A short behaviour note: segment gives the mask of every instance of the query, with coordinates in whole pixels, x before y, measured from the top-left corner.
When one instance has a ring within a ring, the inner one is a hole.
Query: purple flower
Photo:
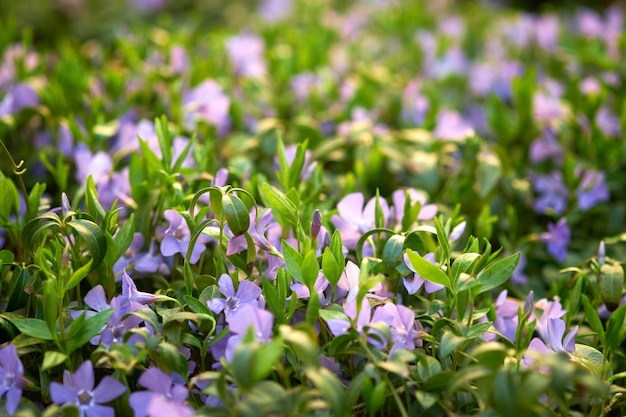
[[[605,182],[605,174],[601,171],[586,170],[582,175],[581,182],[576,190],[578,205],[584,211],[589,209],[601,202],[608,201],[610,197],[609,190]],[[580,170],[577,171],[580,175]]]
[[[568,256],[567,247],[570,241],[571,235],[571,231],[569,227],[566,223],[566,218],[561,218],[556,224],[550,223],[548,225],[548,232],[541,235],[541,239],[545,241],[548,248],[548,252],[556,258],[560,263]]]
[[[250,281],[246,280],[241,281],[236,292],[235,291],[231,277],[227,274],[223,274],[218,281],[218,286],[220,291],[225,298],[214,298],[208,301],[207,305],[214,313],[218,314],[223,311],[227,320],[230,324],[233,314],[245,305],[251,305],[259,308],[259,298],[262,292],[260,287]]]
[[[170,65],[172,69],[175,74],[181,74],[186,71],[189,67],[189,58],[184,48],[180,45],[176,45],[171,48],[170,53]]]
[[[304,72],[294,76],[291,80],[291,86],[298,101],[303,102],[309,99],[309,96],[313,93],[317,92],[321,89],[322,85],[322,79],[317,75],[311,72]]]
[[[139,291],[131,277],[124,270],[122,277],[122,296],[128,298],[129,301],[137,303],[144,305],[158,301],[160,298],[156,295],[150,293]]]
[[[0,350],[0,398],[6,394],[6,398],[5,405],[7,413],[11,415],[15,413],[19,404],[22,394],[22,389],[26,384],[23,375],[23,366],[17,353],[16,347],[12,344],[9,344]]]
[[[440,139],[455,141],[463,140],[466,137],[474,134],[474,129],[464,120],[460,114],[454,111],[442,110],[438,114],[436,127],[433,132],[433,136]]]
[[[94,154],[84,145],[80,144],[77,148],[74,154],[74,158],[76,165],[76,179],[79,184],[84,184],[89,176],[93,176],[93,180],[96,185],[106,182],[113,170],[113,162],[110,155],[105,152],[98,152]]]
[[[229,58],[235,69],[236,73],[245,77],[254,78],[262,78],[266,73],[266,64],[263,56],[264,52],[264,44],[262,39],[258,36],[251,34],[243,34],[232,37],[227,41],[226,46]]]
[[[22,109],[29,108],[36,108],[39,104],[39,98],[34,89],[25,84],[18,84],[9,91],[0,104],[0,117],[19,113]]]
[[[538,164],[546,160],[551,159],[558,166],[562,165],[564,156],[562,147],[557,140],[554,130],[550,129],[544,129],[542,136],[531,143],[529,156],[531,163]]]
[[[411,350],[415,349],[418,338],[418,329],[414,311],[403,305],[389,302],[381,306],[377,307],[372,318],[372,322],[382,322],[386,323],[390,326],[393,346],[390,351],[390,353],[399,348]]]
[[[273,323],[274,317],[271,313],[250,304],[246,304],[237,311],[229,322],[229,328],[233,335],[228,340],[224,355],[229,363],[232,361],[235,349],[242,341],[250,329],[252,329],[252,333],[255,341],[261,343],[268,343],[271,339],[273,332]]]
[[[528,352],[534,351],[536,355],[548,355],[557,352],[575,352],[575,336],[579,327],[577,326],[571,329],[569,333],[565,336],[566,324],[561,318],[550,318],[548,321],[547,334],[541,338],[534,337],[531,341],[528,348]],[[522,363],[525,367],[529,366],[534,362],[534,358],[527,353],[522,359]]]
[[[364,298],[361,304],[361,308],[357,316],[357,302],[355,298],[344,306],[344,312],[353,322],[343,319],[331,319],[327,320],[328,328],[335,337],[346,333],[354,324],[356,331],[362,335],[366,335],[366,327],[378,320],[372,319],[371,310],[371,306],[368,299]],[[381,334],[374,331],[371,335],[368,335],[368,342],[379,349],[383,349],[389,341],[384,339]],[[392,317],[384,317],[384,319],[391,321]],[[379,337],[372,337],[374,333]]]
[[[337,291],[335,294],[335,302],[345,296],[345,303],[348,303],[357,298],[359,287],[360,267],[351,261],[348,261],[344,270],[344,271],[337,284]],[[374,293],[382,290],[382,285],[379,283],[369,290],[368,295],[373,296],[369,293]]]
[[[500,294],[495,303],[496,311],[496,317],[493,323],[494,327],[504,336],[512,342],[515,342],[517,329],[519,320],[518,313],[518,303],[512,300],[507,298],[508,290],[504,290]],[[496,336],[488,332],[484,334],[485,340],[490,340]]]
[[[524,272],[527,263],[527,259],[525,253],[521,252],[520,255],[519,261],[511,277],[511,281],[516,284],[525,284],[528,280],[528,276]]]
[[[419,126],[423,123],[430,106],[429,99],[420,92],[420,85],[418,81],[411,81],[404,90],[403,97],[402,120],[409,124]]]
[[[183,385],[175,383],[172,377],[166,374],[158,368],[152,367],[142,373],[138,381],[141,386],[148,389],[150,391],[140,391],[132,393],[129,398],[129,402],[135,414],[135,417],[168,417],[172,416],[193,417],[194,413],[192,408],[184,403],[189,394],[188,388]]]
[[[230,127],[230,119],[229,115],[230,105],[230,98],[224,94],[221,86],[212,80],[206,80],[184,95],[183,102],[183,110],[185,123],[185,127],[190,131],[194,130],[199,119],[216,126],[218,136],[224,136],[228,131]]]
[[[426,204],[427,197],[425,193],[411,188],[406,189],[400,189],[393,192],[392,197],[393,204],[392,209],[392,217],[394,217],[397,225],[402,225],[407,194],[410,200],[410,204],[413,205],[419,202],[420,204],[420,210],[415,220],[432,220],[437,213],[437,206],[434,204]]]
[[[261,0],[258,9],[258,13],[262,18],[268,22],[276,22],[283,19],[287,17],[291,14],[292,10],[292,0]]]
[[[539,195],[535,201],[534,208],[535,212],[540,214],[551,213],[558,215],[563,213],[566,209],[569,192],[561,173],[557,171],[553,171],[550,175],[531,175],[531,179],[533,183],[533,187]]]
[[[560,121],[566,116],[559,98],[551,95],[540,92],[535,92],[533,99],[533,116],[536,121],[546,123],[547,124]]]
[[[73,375],[67,370],[64,371],[63,380],[63,384],[52,382],[50,385],[50,394],[52,401],[56,404],[73,404],[79,409],[80,417],[112,417],[115,415],[113,407],[100,405],[107,403],[120,396],[126,391],[126,386],[110,376],[105,376],[101,381],[99,385],[94,389],[94,374],[92,362],[88,360],[79,367]]]
[[[362,234],[375,228],[375,212],[376,198],[371,198],[363,209],[364,197],[362,193],[354,193],[346,195],[337,205],[339,214],[331,216],[331,221],[339,231],[341,235],[343,244],[349,249],[356,250],[356,245]],[[380,198],[380,204],[383,214],[386,223],[390,215],[390,210],[387,203],[384,199]]]
[[[169,223],[169,227],[165,230],[161,244],[161,253],[165,256],[171,256],[177,253],[187,256],[188,247],[191,240],[191,232],[183,216],[177,211],[172,209],[164,210],[164,217]],[[210,240],[209,236],[201,234],[197,240],[191,254],[190,261],[191,265],[197,263],[205,249],[204,244]]]
[[[424,279],[421,275],[419,275],[412,265],[409,259],[407,254],[405,252],[404,257],[404,261],[406,265],[413,273],[413,277],[403,277],[403,283],[409,295],[414,294],[424,285],[424,289],[426,293],[433,293],[445,288],[444,286]],[[434,253],[429,253],[423,256],[428,261],[433,264],[436,264],[435,259]]]
[[[603,105],[597,112],[595,116],[595,121],[597,125],[606,137],[615,137],[619,135],[621,130],[620,127],[620,121],[618,117],[607,107]]]

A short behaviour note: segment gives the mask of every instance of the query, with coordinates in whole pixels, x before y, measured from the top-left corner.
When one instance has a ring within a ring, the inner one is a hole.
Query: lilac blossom
[[[19,358],[15,345],[11,343],[0,349],[0,398],[6,394],[5,405],[6,411],[9,415],[13,415],[17,409],[22,395],[22,391],[27,382],[23,377],[24,370],[22,363]]]
[[[50,385],[50,397],[55,404],[72,404],[79,408],[79,417],[112,417],[115,415],[113,407],[101,405],[111,401],[121,396],[126,391],[127,387],[111,376],[105,376],[98,385],[94,388],[95,382],[92,361],[86,361],[72,374],[67,370],[64,371],[62,384],[53,381]]]
[[[446,110],[443,110],[439,112],[437,119],[437,123],[433,132],[433,136],[440,139],[455,141],[460,141],[474,134],[474,128],[468,124],[458,112]]]
[[[593,207],[599,203],[604,202],[609,200],[610,196],[609,190],[605,182],[605,174],[601,171],[585,170],[579,185],[576,190],[578,204],[581,210],[585,211]],[[579,168],[577,171],[580,176],[580,170]]]
[[[230,99],[223,91],[221,86],[212,80],[208,79],[203,82],[190,91],[184,94],[183,101],[183,110],[185,126],[190,131],[194,131],[198,120],[202,120],[216,126],[218,136],[224,136],[228,131],[230,127],[230,118],[229,114],[230,106]]]
[[[534,190],[539,194],[534,203],[534,211],[540,214],[553,213],[560,216],[566,209],[569,192],[561,173],[557,170],[548,175],[531,175]]]
[[[139,378],[138,383],[149,391],[141,391],[133,392],[129,397],[129,403],[134,412],[135,417],[165,417],[172,416],[191,417],[195,414],[190,406],[185,405],[185,401],[189,394],[187,387],[183,384],[175,382],[173,376],[168,375],[156,367],[152,367],[145,370]]]
[[[245,305],[252,305],[256,307],[263,307],[263,302],[259,300],[262,291],[260,287],[250,281],[246,280],[240,281],[237,290],[234,289],[232,278],[227,274],[223,274],[218,281],[218,287],[224,298],[214,298],[208,301],[207,305],[214,313],[218,314],[224,312],[227,322],[231,323],[232,315]]]
[[[546,160],[552,160],[556,166],[561,166],[563,162],[564,156],[563,150],[560,144],[557,140],[556,135],[553,129],[547,128],[543,130],[541,137],[536,139],[531,143],[529,156],[531,163],[538,164]]]
[[[362,193],[351,193],[346,196],[337,204],[338,214],[331,217],[331,221],[339,231],[342,237],[343,244],[349,249],[356,249],[357,242],[364,233],[375,228],[375,214],[376,198],[371,198],[363,208],[364,201],[364,197]],[[380,197],[380,205],[383,213],[385,224],[390,216],[390,210],[386,201]]]
[[[548,232],[541,235],[541,239],[546,242],[549,253],[553,256],[561,263],[568,256],[567,247],[569,244],[571,236],[571,232],[565,218],[561,218],[556,224],[550,223],[548,225]]]
[[[250,329],[252,329],[252,334],[256,342],[261,343],[270,343],[273,332],[273,326],[274,316],[269,312],[254,306],[250,304],[246,304],[234,313],[229,325],[229,329],[233,334],[228,340],[224,355],[228,362],[232,361],[236,347],[241,343]]]
[[[403,283],[409,295],[415,294],[423,285],[426,293],[433,293],[445,288],[443,285],[432,282],[425,279],[420,275],[417,272],[412,265],[406,252],[403,259],[405,264],[413,274],[412,277],[403,277]],[[425,259],[434,265],[436,265],[435,257],[434,253],[428,253],[423,257]]]
[[[171,256],[179,253],[186,257],[189,244],[191,240],[191,232],[183,216],[177,211],[172,209],[164,210],[164,217],[169,222],[169,226],[164,232],[163,238],[161,242],[161,253],[165,256]],[[195,244],[190,257],[190,263],[193,264],[197,263],[205,249],[204,245],[211,239],[206,235],[201,234]]]
[[[234,68],[236,73],[242,76],[252,78],[260,78],[265,76],[267,70],[265,61],[263,56],[264,52],[264,42],[259,36],[251,34],[241,34],[228,39],[226,46],[229,58]]]
[[[19,113],[22,110],[26,108],[36,108],[39,104],[39,97],[35,90],[26,84],[17,84],[8,92],[0,103],[0,117]]]

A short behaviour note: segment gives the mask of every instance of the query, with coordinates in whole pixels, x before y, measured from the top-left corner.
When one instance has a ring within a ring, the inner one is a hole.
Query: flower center
[[[79,406],[80,405],[89,405],[91,402],[92,398],[91,393],[87,391],[81,390],[78,395]]]
[[[238,308],[239,304],[239,300],[235,297],[231,297],[233,296],[226,298],[226,307],[230,310],[235,310]]]

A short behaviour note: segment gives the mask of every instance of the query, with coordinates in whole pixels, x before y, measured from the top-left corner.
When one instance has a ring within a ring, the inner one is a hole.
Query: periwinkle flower
[[[136,285],[130,276],[123,270],[122,281],[122,296],[128,298],[129,301],[141,304],[143,305],[152,303],[158,301],[160,298],[156,295],[142,291],[138,291]]]
[[[229,330],[234,334],[228,340],[226,346],[224,355],[229,362],[232,361],[236,347],[241,343],[248,332],[251,328],[254,340],[259,343],[266,343],[270,342],[273,332],[273,328],[274,316],[269,312],[250,304],[245,304],[239,310],[234,313],[229,323]]]
[[[339,214],[331,216],[331,221],[339,231],[341,235],[343,244],[349,249],[356,249],[357,242],[364,233],[375,228],[375,214],[376,198],[371,198],[364,208],[364,197],[362,193],[352,193],[347,195],[337,204]],[[380,204],[383,214],[385,224],[390,217],[390,210],[386,201],[380,197]]]
[[[229,58],[234,68],[236,73],[245,77],[254,78],[262,78],[266,73],[266,64],[263,56],[264,52],[264,42],[259,36],[251,34],[242,34],[237,36],[232,37],[227,41],[226,46]]]
[[[170,65],[172,69],[175,74],[181,74],[188,70],[189,66],[189,58],[186,51],[183,46],[176,45],[171,48],[170,53]]]
[[[393,203],[392,210],[392,217],[394,217],[397,225],[402,225],[404,215],[404,211],[407,195],[408,195],[411,205],[415,205],[418,201],[420,204],[420,210],[415,220],[432,220],[436,215],[438,210],[436,204],[426,204],[427,198],[426,194],[413,188],[409,188],[407,189],[403,189],[395,190],[392,194],[392,199]]]
[[[345,303],[349,303],[357,297],[359,291],[360,281],[359,283],[360,273],[360,268],[353,261],[348,261],[343,273],[338,281],[335,296],[335,301],[342,299],[345,295]],[[367,296],[374,297],[371,293],[375,293],[383,289],[382,285],[378,283],[368,290]]]
[[[403,277],[403,283],[409,295],[415,294],[423,285],[426,293],[433,293],[445,288],[443,285],[432,282],[425,279],[420,275],[417,272],[412,265],[406,252],[403,259],[406,266],[413,272],[412,276]],[[426,260],[433,264],[436,264],[434,253],[429,253],[423,256]]]
[[[512,342],[515,342],[516,338],[516,333],[519,321],[518,312],[519,307],[518,303],[507,297],[509,291],[505,290],[500,293],[495,304],[496,316],[493,325],[500,333]],[[495,334],[487,332],[482,336],[488,341],[495,338]]]
[[[0,117],[4,116],[17,114],[22,110],[26,108],[36,108],[39,104],[39,99],[38,95],[33,88],[25,84],[17,84],[9,91],[0,103]]]
[[[184,403],[189,394],[187,387],[174,381],[172,376],[168,375],[156,367],[151,367],[142,373],[138,381],[138,384],[150,391],[140,391],[132,393],[129,398],[129,402],[135,414],[135,417],[169,417],[173,416],[188,417],[194,416],[193,409]]]
[[[618,137],[621,131],[620,124],[620,120],[607,106],[602,106],[597,112],[595,116],[595,121],[597,125],[606,137]]]
[[[376,308],[372,318],[372,322],[382,322],[386,323],[390,326],[392,347],[390,353],[399,348],[411,350],[414,350],[418,341],[418,330],[423,330],[415,318],[415,312],[411,309],[403,305],[389,302]]]
[[[417,81],[411,81],[404,90],[402,104],[403,102],[402,115],[402,119],[403,121],[412,125],[418,126],[422,125],[430,106],[430,103],[427,97],[420,92],[420,83]]]
[[[184,217],[177,211],[172,209],[164,210],[164,217],[169,222],[169,226],[164,232],[163,238],[161,242],[161,253],[165,256],[171,256],[180,253],[183,257],[187,256],[188,247],[191,240],[191,232]],[[205,249],[204,244],[211,239],[206,235],[200,235],[196,242],[189,260],[191,264],[197,263]]]
[[[209,79],[203,82],[190,91],[184,94],[183,101],[183,111],[186,128],[192,132],[195,128],[198,120],[202,120],[216,126],[218,136],[224,136],[228,131],[230,127],[230,118],[229,114],[230,106],[230,99],[223,91],[222,87],[214,81]]]
[[[566,218],[561,218],[556,224],[552,223],[548,223],[548,232],[541,235],[542,240],[546,242],[549,253],[553,256],[561,263],[567,256],[567,247],[569,244],[571,237],[571,231],[566,222]]]
[[[73,375],[67,370],[64,371],[62,384],[53,381],[50,385],[50,395],[53,402],[60,405],[69,404],[74,404],[79,410],[79,417],[114,417],[115,413],[113,407],[101,405],[111,401],[122,395],[126,391],[127,387],[111,376],[105,376],[98,385],[94,388],[95,384],[93,366],[92,362],[88,360],[79,367]]]
[[[553,171],[550,175],[531,175],[534,190],[539,194],[535,201],[534,207],[534,211],[540,214],[551,213],[558,215],[563,213],[566,209],[569,192],[561,173],[557,171]]]
[[[252,305],[259,308],[259,298],[262,292],[260,287],[248,280],[244,280],[240,282],[237,291],[235,291],[231,277],[227,274],[223,274],[218,281],[218,287],[220,291],[225,298],[214,298],[208,301],[207,305],[214,313],[218,314],[224,312],[227,322],[231,322],[232,315],[245,305]]]
[[[287,17],[291,14],[292,10],[292,0],[261,0],[258,7],[258,13],[262,18],[268,22],[276,22],[283,19]]]
[[[460,141],[474,134],[474,130],[472,126],[469,125],[457,111],[443,110],[438,114],[436,127],[433,131],[433,136],[440,139],[455,141]]]
[[[541,92],[535,92],[533,99],[533,116],[536,121],[548,124],[561,121],[565,116],[565,112],[559,98],[552,95]]]
[[[368,299],[364,298],[361,303],[361,308],[357,315],[357,300],[353,299],[344,306],[344,313],[352,320],[338,319],[330,319],[326,321],[329,329],[334,336],[338,336],[347,333],[354,324],[356,331],[362,335],[368,335],[368,342],[379,349],[382,349],[390,342],[382,337],[382,335],[374,331],[370,334],[366,333],[367,327],[379,319],[372,319],[372,312],[371,305]],[[388,326],[393,318],[385,316],[384,319],[389,321]]]
[[[609,200],[610,196],[609,190],[605,182],[605,176],[604,172],[600,171],[585,170],[579,185],[576,190],[578,204],[581,210],[585,211],[593,207],[599,203],[604,202]],[[580,170],[577,171],[580,175]]]
[[[304,72],[294,76],[291,80],[291,86],[297,100],[301,102],[304,102],[309,99],[310,95],[319,91],[322,85],[322,79],[317,75],[311,72]]]
[[[575,344],[575,336],[578,330],[579,326],[572,328],[569,333],[565,336],[566,326],[565,321],[559,318],[549,318],[547,325],[547,331],[546,335],[539,338],[536,337],[531,340],[527,352],[535,351],[535,355],[547,355],[559,352],[573,353],[576,349]],[[534,357],[527,353],[522,360],[523,366],[530,366],[534,361]]]
[[[541,137],[536,139],[531,143],[529,157],[531,163],[538,164],[546,160],[551,160],[558,166],[562,165],[564,157],[563,149],[557,140],[554,130],[546,128],[543,132]]]
[[[15,413],[19,404],[22,394],[23,387],[27,384],[23,377],[24,370],[22,363],[19,358],[16,347],[11,343],[0,349],[0,398],[6,394],[5,408],[7,413],[11,415]]]

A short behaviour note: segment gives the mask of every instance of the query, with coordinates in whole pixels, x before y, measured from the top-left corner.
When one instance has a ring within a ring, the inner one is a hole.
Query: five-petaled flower
[[[19,358],[16,348],[12,343],[0,349],[0,398],[6,394],[6,402],[5,406],[8,414],[11,415],[15,413],[19,404],[22,394],[22,390],[25,384],[23,377],[24,368]]]
[[[150,391],[140,391],[132,393],[129,398],[129,402],[135,414],[135,417],[168,417],[172,416],[185,417],[192,417],[194,414],[192,408],[184,403],[189,394],[188,390],[184,385],[175,383],[172,377],[166,374],[158,368],[152,367],[142,373],[138,381],[141,386],[148,389]]]
[[[115,414],[113,407],[101,405],[111,401],[122,395],[126,391],[127,387],[111,376],[105,376],[94,390],[95,383],[93,365],[91,361],[86,361],[72,374],[67,370],[64,371],[63,380],[63,384],[56,382],[50,383],[50,394],[52,401],[56,404],[73,404],[78,408],[80,417],[113,417]]]

